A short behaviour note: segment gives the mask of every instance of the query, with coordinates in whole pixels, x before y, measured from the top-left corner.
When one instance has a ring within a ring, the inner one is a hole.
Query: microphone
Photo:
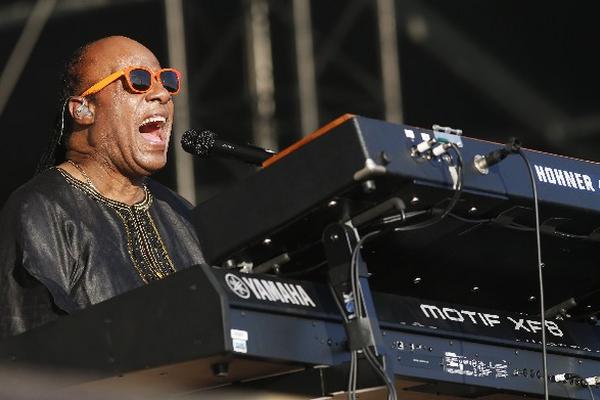
[[[276,154],[274,151],[265,149],[251,145],[243,145],[235,144],[223,141],[218,138],[217,134],[209,130],[203,130],[199,132],[194,129],[189,129],[182,134],[181,144],[184,150],[189,153],[204,158],[214,155],[240,160],[250,164],[261,165],[266,160]]]

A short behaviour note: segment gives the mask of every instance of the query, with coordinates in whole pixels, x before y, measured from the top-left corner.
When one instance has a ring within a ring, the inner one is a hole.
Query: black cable
[[[351,351],[350,370],[349,370],[347,390],[349,400],[356,400],[357,359],[357,351]],[[330,290],[334,299],[334,301],[338,308],[345,324],[348,324],[349,320],[344,307],[340,301],[332,285],[328,284]]]
[[[448,216],[462,222],[476,224],[494,223],[493,222],[494,220],[490,218],[488,219],[473,219],[462,217],[458,215],[453,213],[449,213]]]
[[[365,235],[359,240],[354,248],[352,253],[350,266],[351,270],[351,277],[352,297],[354,301],[355,314],[355,318],[359,319],[365,317],[367,312],[359,275],[359,265],[358,261],[361,249],[366,241],[380,234],[382,231],[374,231]],[[388,396],[389,400],[396,400],[396,395],[395,388],[387,376],[384,367],[378,363],[377,358],[368,346],[362,349],[363,353],[369,363],[383,380],[388,388]],[[356,378],[358,366],[358,351],[353,351],[350,373],[348,399],[355,400],[356,386]],[[369,333],[373,336],[373,332]]]
[[[360,284],[358,258],[362,247],[367,240],[381,233],[383,231],[373,231],[362,237],[357,243],[353,250],[351,260],[351,280],[352,294],[355,304],[355,312],[356,318],[363,318],[366,314],[366,309],[363,292]],[[463,162],[461,153],[456,145],[452,144],[456,157],[457,178],[455,188],[455,192],[449,204],[441,214],[431,219],[416,224],[398,228],[395,230],[410,230],[421,229],[434,224],[440,221],[450,213],[457,203],[461,195],[463,184]],[[388,399],[392,400],[397,398],[396,388],[385,372],[384,365],[380,364],[377,357],[368,346],[362,350],[367,360],[385,384],[388,390]],[[354,400],[354,392],[350,392],[353,388],[352,383],[356,384],[355,379],[353,382],[353,374],[356,374],[356,366],[352,367],[355,360],[354,355],[351,364],[351,372],[349,382],[349,399]],[[388,220],[387,222],[403,222],[407,216],[403,211],[400,215]]]
[[[350,370],[349,370],[347,390],[348,400],[356,400],[356,389],[357,365],[357,351],[351,351]]]
[[[383,231],[373,231],[360,238],[353,250],[350,263],[351,291],[354,302],[355,310],[355,318],[364,318],[366,314],[366,309],[363,292],[360,284],[358,258],[363,244],[369,239],[381,233]],[[422,222],[407,226],[394,228],[403,231],[421,229],[432,225],[440,221],[444,218],[454,209],[461,195],[463,186],[463,160],[460,150],[456,144],[450,143],[456,155],[456,162],[457,175],[455,187],[455,192],[450,202],[441,214]],[[385,372],[384,365],[380,364],[377,357],[369,347],[364,347],[363,352],[367,360],[387,386],[388,390],[388,399],[393,400],[397,398],[397,394],[394,385]],[[357,351],[353,351],[352,354],[348,387],[348,399],[355,400],[357,366]],[[388,222],[404,221],[406,216],[402,209],[401,215],[394,218]],[[340,308],[341,306],[336,296],[336,302]]]
[[[46,151],[42,155],[36,167],[36,175],[52,167],[56,164],[56,153],[62,142],[62,139],[64,135],[65,125],[65,114],[70,97],[68,97],[62,102],[59,121],[60,121],[60,128],[56,127],[52,132]]]
[[[451,213],[447,215],[462,222],[474,224],[496,224],[501,227],[514,230],[527,232],[531,232],[535,231],[535,227],[528,227],[521,224],[514,223],[508,224],[498,224],[495,219],[470,219],[459,216]]]
[[[381,220],[382,225],[383,224],[387,224],[392,223],[399,221],[404,221],[407,217],[406,213],[405,213],[404,209],[400,209],[400,215],[392,215],[387,217],[383,217]],[[425,213],[425,212],[426,211],[422,212]]]
[[[518,223],[504,224],[497,223],[497,221],[495,218],[481,219],[473,219],[462,217],[458,215],[453,213],[449,213],[448,216],[462,222],[474,224],[497,224],[502,227],[511,229],[515,230],[531,232],[531,231],[535,231],[535,227],[529,227]]]
[[[537,249],[538,273],[538,278],[540,297],[540,313],[542,329],[542,350],[543,372],[542,376],[547,377],[547,354],[546,331],[545,306],[543,282],[543,267],[541,249],[540,221],[537,188],[534,176],[533,171],[529,162],[522,150],[518,149],[517,154],[522,158],[526,165],[530,177],[533,193],[535,220],[536,245]],[[549,400],[548,383],[547,379],[544,379],[544,396],[545,400]]]
[[[502,227],[505,227],[510,229],[526,231],[534,231],[535,228],[516,223],[506,224],[502,224],[497,222],[496,218],[478,219],[472,219],[463,217],[453,213],[449,213],[448,216],[462,222],[474,224],[497,224]]]
[[[351,292],[354,303],[354,317],[360,319],[363,315],[364,300],[362,297],[362,292],[360,289],[358,261],[358,257],[361,247],[368,239],[378,235],[381,231],[375,231],[369,233],[361,238],[357,243],[352,252],[350,264],[351,285],[352,287]],[[358,365],[358,350],[351,350],[351,357],[349,375],[347,390],[349,400],[356,400],[357,377]],[[340,301],[331,285],[329,285],[332,295],[345,323],[349,324],[349,318],[346,314],[346,310]]]
[[[581,235],[568,233],[566,232],[556,231],[552,233],[555,236],[566,239],[589,240],[589,236],[585,235]]]
[[[500,225],[502,226],[510,229],[515,230],[526,232],[532,232],[536,231],[536,228],[534,227],[528,227],[520,224],[512,223],[514,224]]]
[[[368,348],[364,348],[365,355],[368,361],[376,372],[386,385],[388,392],[388,400],[397,400],[397,394],[395,386],[389,378],[385,372],[384,365],[380,364],[375,354],[373,354],[372,350]]]
[[[490,218],[474,219],[462,217],[453,213],[449,213],[448,216],[462,222],[465,222],[469,224],[496,224],[504,228],[513,229],[519,231],[532,232],[536,229],[531,227],[520,224],[514,222],[509,224],[502,224],[497,221],[496,218]]]
[[[306,268],[304,269],[288,272],[284,272],[280,273],[280,276],[285,277],[292,277],[301,276],[308,273],[315,271],[326,265],[327,265],[327,261],[323,261],[323,262],[317,264]]]
[[[367,234],[360,239],[357,243],[353,250],[351,260],[350,267],[351,287],[353,299],[355,303],[355,312],[358,319],[364,317],[363,306],[364,308],[364,301],[360,290],[358,258],[360,253],[361,248],[367,240],[381,233],[381,231],[374,231]]]
[[[462,155],[457,145],[451,142],[450,144],[456,155],[457,180],[454,194],[450,202],[441,214],[427,220],[411,225],[396,227],[395,231],[408,231],[426,228],[437,223],[446,217],[453,210],[461,196],[463,187],[463,167],[464,165]]]
[[[335,290],[331,284],[329,282],[328,286],[331,292],[333,297],[336,304],[345,323],[349,322],[346,312],[343,306],[340,302],[339,299],[336,294]]]
[[[347,392],[349,400],[357,400],[356,396],[357,382],[358,360],[358,350],[352,350],[351,353],[350,368],[348,378]],[[349,318],[346,314],[346,310],[342,304],[337,296],[335,291],[333,287],[329,283],[329,287],[335,302],[341,314],[345,324],[349,324]],[[356,299],[355,301],[355,307],[356,308]],[[355,310],[355,316],[356,314],[356,309]]]
[[[355,304],[355,312],[356,318],[364,318],[367,312],[363,293],[359,278],[359,268],[358,261],[360,250],[366,241],[380,234],[382,231],[373,231],[362,237],[357,243],[353,250],[351,261],[351,273],[352,293]],[[395,400],[397,397],[395,387],[385,372],[385,367],[378,362],[377,357],[369,347],[366,347],[362,349],[368,362],[383,381],[388,389],[388,400]],[[356,369],[352,370],[353,374],[357,372]]]
[[[462,222],[473,224],[496,224],[499,226],[510,229],[515,230],[527,232],[531,232],[535,231],[536,227],[529,227],[518,223],[504,224],[498,223],[495,218],[481,219],[472,219],[463,217],[453,213],[449,213],[448,216]],[[581,235],[558,231],[547,233],[547,234],[565,239],[589,240],[589,236],[585,235]]]

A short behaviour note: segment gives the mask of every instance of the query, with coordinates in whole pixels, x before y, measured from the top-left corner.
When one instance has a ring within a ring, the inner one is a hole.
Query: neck
[[[69,158],[75,165],[68,162],[61,164],[60,167],[68,172],[77,179],[87,183],[91,183],[98,192],[109,199],[130,205],[137,203],[143,200],[145,196],[144,185],[144,177],[129,177],[121,173],[118,169],[104,161],[91,157],[78,157],[73,155]]]

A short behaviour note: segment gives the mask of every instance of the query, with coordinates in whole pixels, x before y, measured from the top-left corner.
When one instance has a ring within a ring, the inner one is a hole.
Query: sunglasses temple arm
[[[96,93],[104,88],[111,83],[123,76],[125,72],[124,70],[120,70],[108,76],[95,84],[81,94],[80,96],[83,97]]]

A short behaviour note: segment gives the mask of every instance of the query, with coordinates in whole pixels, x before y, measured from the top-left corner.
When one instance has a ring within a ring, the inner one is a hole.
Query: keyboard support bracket
[[[359,253],[357,259],[359,275],[360,289],[363,295],[364,301],[365,317],[357,318],[355,309],[356,303],[352,295],[351,280],[351,268],[353,251],[359,240],[358,231],[353,227],[345,224],[335,223],[325,228],[322,239],[324,246],[329,268],[328,273],[329,282],[338,303],[344,309],[340,311],[345,313],[345,327],[348,339],[348,348],[352,351],[363,351],[368,347],[372,349],[385,367],[385,351],[378,319],[374,304],[370,287],[368,282],[369,274],[366,263]],[[392,378],[393,374],[390,368],[386,368],[386,374]]]

